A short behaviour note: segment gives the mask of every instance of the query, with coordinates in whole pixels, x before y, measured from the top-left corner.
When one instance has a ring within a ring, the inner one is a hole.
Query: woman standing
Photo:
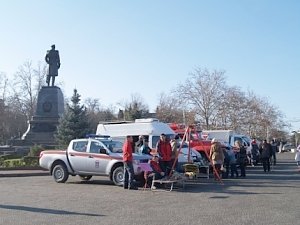
[[[224,162],[224,154],[219,142],[214,138],[213,138],[211,142],[212,143],[210,151],[210,160],[212,163],[215,169],[214,170],[214,176],[216,180],[218,180],[220,176],[221,168]]]

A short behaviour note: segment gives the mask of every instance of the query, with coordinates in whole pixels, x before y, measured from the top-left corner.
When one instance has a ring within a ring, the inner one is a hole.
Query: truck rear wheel
[[[114,184],[118,186],[122,186],[124,181],[124,167],[122,166],[118,166],[120,167],[116,167],[113,171],[112,176],[112,180]]]
[[[69,174],[67,170],[66,166],[60,163],[61,164],[57,164],[53,169],[52,173],[54,180],[58,183],[64,183],[68,180]]]

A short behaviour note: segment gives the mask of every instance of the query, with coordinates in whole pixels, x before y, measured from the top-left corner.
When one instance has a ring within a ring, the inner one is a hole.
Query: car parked
[[[95,137],[91,138],[74,139],[70,142],[68,148],[65,150],[45,150],[40,153],[39,165],[43,168],[49,170],[55,181],[59,183],[65,183],[70,175],[78,175],[83,180],[88,180],[92,178],[92,176],[103,175],[108,176],[113,183],[119,186],[123,185],[124,171],[123,165],[122,142],[112,140],[107,137]],[[151,159],[151,157],[146,155],[141,155],[133,153],[133,164],[134,172],[137,178],[141,177],[142,173],[142,169],[140,165],[141,162]]]
[[[295,145],[294,145],[290,143],[286,143],[288,144],[284,144],[282,148],[282,152],[288,152],[292,150],[290,149],[295,149],[296,148]]]

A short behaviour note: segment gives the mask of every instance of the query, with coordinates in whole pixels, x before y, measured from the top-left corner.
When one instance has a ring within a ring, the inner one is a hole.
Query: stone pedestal
[[[23,134],[22,139],[27,143],[33,144],[52,145],[56,145],[54,134],[56,131],[59,123],[59,119],[62,115],[64,111],[64,100],[63,95],[61,89],[55,86],[45,86],[41,88],[41,89],[38,95],[37,106],[36,113],[29,122],[27,131]]]

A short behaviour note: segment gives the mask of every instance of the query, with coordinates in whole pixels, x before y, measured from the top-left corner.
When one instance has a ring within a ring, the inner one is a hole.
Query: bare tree
[[[13,91],[16,99],[18,99],[20,106],[26,113],[28,120],[34,114],[36,106],[38,93],[41,88],[43,80],[45,80],[46,74],[46,65],[44,64],[38,63],[37,67],[33,68],[31,61],[27,61],[21,66],[19,68],[15,75],[15,81],[13,84]]]
[[[224,90],[223,94],[222,99],[220,99],[219,105],[216,116],[214,119],[212,124],[213,124],[215,128],[224,129],[232,129],[237,131],[241,131],[242,130],[242,126],[241,126],[245,121],[244,122],[246,115],[245,111],[247,108],[245,102],[245,94],[237,87],[225,87]]]
[[[0,73],[0,91],[1,95],[0,100],[0,141],[1,145],[6,143],[8,139],[10,139],[14,137],[20,137],[22,131],[26,131],[25,130],[27,126],[26,117],[24,117],[24,113],[20,111],[18,107],[16,107],[16,102],[13,95],[9,92],[9,79],[7,78],[5,73]]]
[[[15,108],[15,103],[13,100],[12,102],[13,98],[10,94],[9,89],[9,81],[5,73],[0,73],[0,91],[1,95],[0,100],[0,143],[4,145],[7,141],[7,140],[12,138],[13,137],[19,137],[21,131],[26,129],[27,124],[26,121],[26,116],[24,120],[24,118],[22,113],[17,109],[19,108]]]
[[[206,129],[231,129],[254,137],[263,138],[278,137],[284,134],[284,128],[288,126],[283,119],[283,115],[278,109],[278,108],[272,105],[265,99],[258,97],[252,92],[245,93],[238,87],[231,87],[226,85],[224,71],[217,71],[215,70],[211,72],[207,70],[196,69],[194,73],[191,73],[185,83],[178,86],[175,92],[182,103],[186,103],[185,107],[185,111],[189,111],[196,112],[201,124],[205,126]]]
[[[117,103],[124,108],[123,115],[125,120],[129,120],[131,121],[136,119],[143,118],[147,117],[149,113],[149,108],[147,104],[145,104],[145,102],[143,98],[137,93],[131,95],[131,101],[129,102],[121,103]]]
[[[203,69],[197,68],[194,73],[191,73],[189,77],[184,84],[179,85],[176,91],[179,98],[183,101],[187,103],[187,107],[194,110],[199,118],[200,121],[205,125],[206,129],[210,129],[213,120],[218,113],[219,108],[221,101],[224,97],[224,88],[226,87],[225,80],[224,71],[217,71],[215,70],[211,72],[206,69],[202,70]]]
[[[171,94],[169,95],[164,94],[166,93],[161,93],[160,96],[159,103],[156,109],[156,116],[160,121],[168,123],[177,123],[190,124],[194,124],[195,122],[195,113],[192,112],[194,111],[186,111],[185,107],[182,103],[182,102],[178,97]]]
[[[88,98],[85,100],[85,104],[87,111],[87,115],[90,126],[90,130],[94,130],[95,131],[97,126],[100,121],[111,121],[116,120],[116,116],[114,114],[114,108],[115,107],[111,106],[107,108],[102,107],[99,102],[99,99]]]

